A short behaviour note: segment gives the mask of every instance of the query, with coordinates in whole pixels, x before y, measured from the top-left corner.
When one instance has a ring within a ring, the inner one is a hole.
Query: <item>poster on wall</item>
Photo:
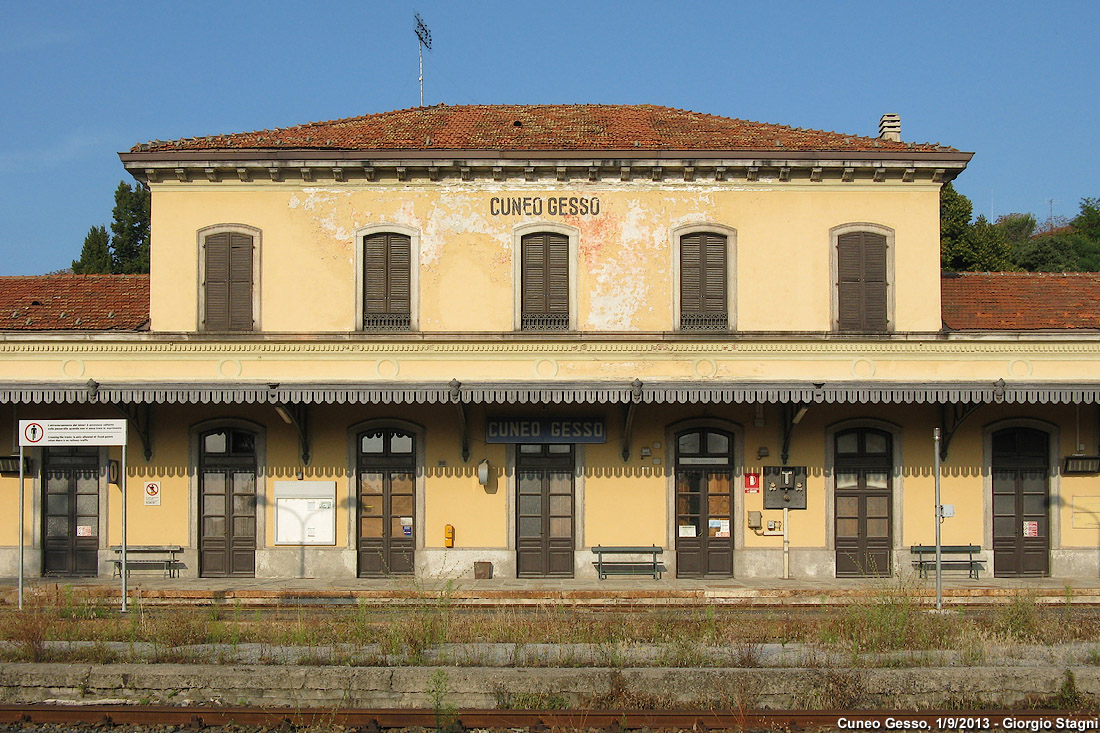
[[[275,545],[335,545],[335,502],[336,481],[275,481],[274,485]]]
[[[746,473],[744,476],[744,489],[746,494],[760,493],[760,473]]]
[[[161,486],[159,482],[144,482],[144,506],[161,506]]]
[[[1039,537],[1038,528],[1038,521],[1030,520],[1023,522],[1023,537]]]

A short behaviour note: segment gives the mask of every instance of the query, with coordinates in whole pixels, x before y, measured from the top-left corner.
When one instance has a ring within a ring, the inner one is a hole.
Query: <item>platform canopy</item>
[[[754,403],[810,404],[815,403],[930,403],[1087,404],[1100,403],[1100,383],[1026,382],[919,382],[849,381],[838,382],[722,381],[545,382],[477,382],[411,383],[405,382],[297,383],[218,382],[214,383],[99,383],[92,380],[85,382],[0,383],[0,403],[31,404],[70,403],[186,404],[382,404],[437,403],[468,404],[575,404],[633,403],[637,404]]]

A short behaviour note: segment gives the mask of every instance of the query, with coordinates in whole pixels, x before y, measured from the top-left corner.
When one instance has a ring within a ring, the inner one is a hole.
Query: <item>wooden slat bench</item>
[[[162,569],[165,577],[178,577],[182,562],[177,559],[177,555],[183,552],[184,547],[173,545],[127,545],[127,574],[136,569]],[[121,576],[121,546],[112,546],[115,556],[112,560],[114,567],[114,575]],[[150,557],[157,554],[161,557]]]
[[[966,568],[971,579],[978,579],[978,571],[982,560],[975,556],[982,551],[979,545],[941,545],[941,567]],[[909,550],[918,557],[912,563],[919,568],[921,578],[927,577],[927,573],[930,567],[934,571],[936,564],[936,547],[932,545],[913,545]]]
[[[591,548],[597,559],[595,563],[599,579],[605,579],[610,575],[651,575],[655,579],[661,579],[661,570],[657,556],[663,553],[663,548],[654,545],[648,546],[606,546],[598,545]],[[627,556],[630,555],[650,555],[650,560],[606,560],[607,556]]]

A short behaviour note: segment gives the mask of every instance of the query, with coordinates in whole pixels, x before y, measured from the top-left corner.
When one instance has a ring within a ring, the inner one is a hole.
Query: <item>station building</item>
[[[658,545],[668,580],[700,577],[781,578],[787,538],[792,578],[893,575],[912,568],[912,546],[934,540],[934,428],[941,432],[944,543],[979,545],[984,575],[1096,577],[1100,571],[1099,279],[1094,275],[940,274],[938,192],[967,166],[972,154],[935,144],[903,142],[897,116],[883,116],[878,136],[859,136],[765,124],[647,105],[439,106],[257,132],[149,142],[120,155],[124,166],[152,194],[151,275],[4,278],[0,284],[0,439],[18,452],[18,420],[126,418],[129,545],[181,545],[183,577],[355,578],[394,575],[467,577],[489,567],[497,577],[595,577],[592,547]],[[120,448],[40,448],[27,453],[25,571],[29,576],[107,575],[120,537],[121,492],[110,470]],[[0,477],[0,575],[16,574],[18,465],[9,458]]]

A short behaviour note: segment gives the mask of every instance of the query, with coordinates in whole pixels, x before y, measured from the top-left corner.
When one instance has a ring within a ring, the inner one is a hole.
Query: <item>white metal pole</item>
[[[934,454],[935,496],[935,531],[936,553],[936,610],[942,610],[942,558],[941,535],[941,470],[940,447],[941,437],[940,428],[934,428]]]
[[[25,522],[24,515],[25,507],[24,488],[24,448],[20,444],[19,461],[19,487],[18,510],[19,515],[18,526],[19,541],[18,562],[18,608],[22,611],[24,595],[24,526]]]
[[[422,52],[422,43],[418,42],[419,73],[420,99],[420,107],[424,107],[423,94],[423,75]]]
[[[784,564],[783,579],[790,579],[789,548],[789,507],[783,506],[783,546]]]
[[[124,442],[122,446],[122,458],[120,472],[122,502],[121,517],[121,586],[122,592],[121,609],[123,613],[127,612],[127,578],[128,574],[127,561],[127,483],[126,479],[127,469],[126,454],[127,448]]]

